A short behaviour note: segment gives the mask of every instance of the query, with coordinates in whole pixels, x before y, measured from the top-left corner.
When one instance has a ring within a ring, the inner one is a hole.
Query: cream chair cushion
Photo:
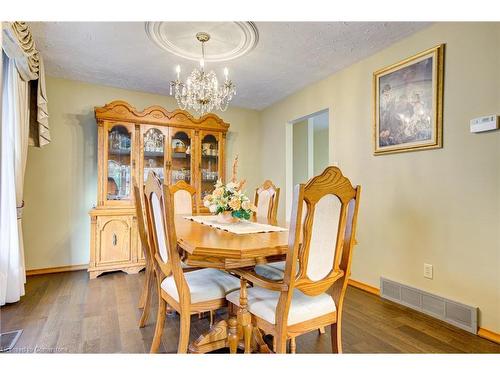
[[[286,262],[284,261],[280,261],[278,262],[274,262],[266,264],[258,265],[255,266],[255,273],[265,278],[276,281],[278,280],[282,280],[284,275],[284,271]]]
[[[191,303],[195,303],[224,298],[228,292],[238,290],[240,287],[240,280],[237,278],[223,271],[208,268],[184,273],[184,276],[189,287],[191,296]],[[179,301],[179,296],[173,276],[169,276],[162,281],[161,287],[166,293],[177,301]]]
[[[336,311],[336,306],[331,296],[325,293],[312,297],[306,295],[298,290],[294,290],[293,296],[288,316],[288,325],[294,325]],[[281,292],[273,291],[256,286],[248,289],[248,310],[254,315],[267,321],[272,324],[276,324],[276,309]],[[227,300],[239,307],[239,300],[240,294],[239,290],[230,293],[226,296]]]

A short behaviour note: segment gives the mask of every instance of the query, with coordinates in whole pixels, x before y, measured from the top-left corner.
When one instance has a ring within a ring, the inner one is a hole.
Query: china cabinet
[[[141,190],[150,170],[154,171],[165,184],[173,184],[182,179],[197,190],[196,204],[201,212],[207,211],[202,204],[203,197],[213,190],[213,186],[218,178],[225,179],[225,140],[229,125],[214,114],[207,114],[200,118],[195,118],[187,112],[182,110],[169,111],[159,106],[151,106],[140,112],[124,101],[114,101],[102,107],[95,108],[95,114],[98,130],[98,169],[97,204],[90,210],[91,226],[90,261],[88,270],[91,279],[105,272],[119,270],[129,273],[139,272],[146,264],[138,236],[132,185],[134,179],[140,182]]]

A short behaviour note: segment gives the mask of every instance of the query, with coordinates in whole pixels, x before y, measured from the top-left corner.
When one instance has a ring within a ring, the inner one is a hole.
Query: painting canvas
[[[375,105],[375,121],[374,126],[375,154],[391,153],[442,147],[441,134],[442,118],[442,56],[443,46],[441,45],[374,73]]]

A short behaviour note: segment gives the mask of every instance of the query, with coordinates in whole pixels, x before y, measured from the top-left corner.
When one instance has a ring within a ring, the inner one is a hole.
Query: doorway
[[[326,109],[289,122],[287,128],[287,189],[286,193],[287,197],[286,218],[290,215],[294,187],[298,184],[307,182],[312,177],[321,173],[329,165],[329,110]]]

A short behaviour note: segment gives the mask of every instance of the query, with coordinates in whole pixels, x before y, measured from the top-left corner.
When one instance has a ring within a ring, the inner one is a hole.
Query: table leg
[[[228,346],[228,324],[226,320],[221,320],[212,326],[209,331],[205,334],[201,335],[199,338],[189,345],[189,353],[205,353],[220,349]]]

